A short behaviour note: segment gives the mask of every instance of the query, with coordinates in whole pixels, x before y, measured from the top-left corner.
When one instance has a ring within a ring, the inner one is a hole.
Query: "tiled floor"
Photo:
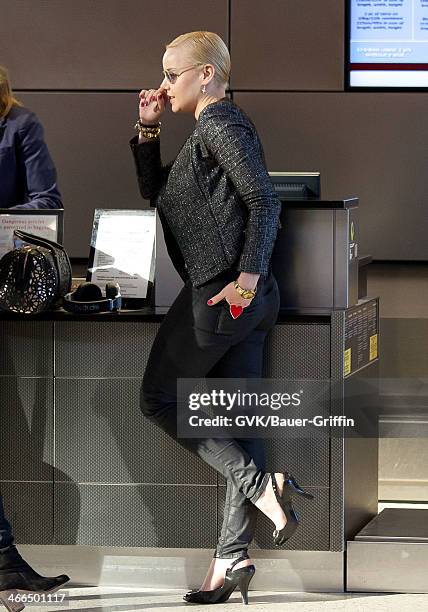
[[[249,603],[254,612],[280,611],[284,610],[292,612],[426,612],[428,608],[428,594],[408,594],[322,593],[287,593],[252,591]],[[156,591],[145,589],[127,589],[108,587],[93,587],[89,588],[71,588],[62,592],[66,595],[63,604],[27,605],[28,612],[53,612],[59,610],[78,611],[87,610],[98,612],[150,611],[171,612],[178,610],[182,612],[187,608],[193,612],[206,611],[207,606],[189,605],[182,601],[183,591],[172,590]],[[242,610],[240,596],[236,593],[227,603],[215,605],[216,612]]]

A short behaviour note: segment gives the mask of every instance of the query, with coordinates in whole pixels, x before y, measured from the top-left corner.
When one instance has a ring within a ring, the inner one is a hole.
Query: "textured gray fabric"
[[[162,167],[159,140],[138,144],[138,136],[131,140],[141,194],[157,207],[164,230],[167,249],[176,268],[183,279],[189,277],[193,285],[199,286],[225,270],[235,267],[240,271],[267,275],[272,251],[277,232],[281,205],[273,189],[265,164],[262,146],[254,126],[244,112],[230,100],[224,99],[206,106],[201,112],[193,132],[186,141],[173,163]]]

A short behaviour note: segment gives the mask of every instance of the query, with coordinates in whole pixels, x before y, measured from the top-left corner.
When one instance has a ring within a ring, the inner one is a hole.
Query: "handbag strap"
[[[71,264],[67,253],[64,247],[60,244],[45,238],[28,233],[18,229],[14,230],[14,235],[25,243],[45,248],[50,252],[54,259],[57,270],[59,281],[59,291],[61,296],[64,295],[70,291],[72,282],[72,273]]]
[[[29,244],[33,244],[47,248],[51,250],[56,249],[63,251],[65,250],[63,246],[58,243],[42,237],[28,233],[18,229],[15,229],[13,235]]]

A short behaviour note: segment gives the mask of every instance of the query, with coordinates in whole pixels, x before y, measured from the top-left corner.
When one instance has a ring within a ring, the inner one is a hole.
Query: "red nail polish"
[[[208,305],[212,305],[213,303],[213,302],[210,298],[207,302]]]

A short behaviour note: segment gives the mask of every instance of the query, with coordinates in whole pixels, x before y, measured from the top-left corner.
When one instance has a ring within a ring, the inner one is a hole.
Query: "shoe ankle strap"
[[[236,565],[242,561],[249,559],[249,557],[247,553],[243,553],[242,555],[234,560],[229,567],[230,570],[232,570]]]
[[[274,473],[271,473],[271,479],[272,487],[276,498],[279,502],[281,496],[280,496],[278,488],[278,486],[275,475]]]

